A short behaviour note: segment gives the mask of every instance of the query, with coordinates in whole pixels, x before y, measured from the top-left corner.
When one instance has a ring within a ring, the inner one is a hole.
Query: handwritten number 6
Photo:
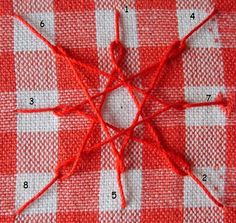
[[[115,191],[113,191],[112,194],[112,199],[116,199],[117,195]]]
[[[45,25],[44,21],[42,20],[40,23],[40,27],[44,27]]]

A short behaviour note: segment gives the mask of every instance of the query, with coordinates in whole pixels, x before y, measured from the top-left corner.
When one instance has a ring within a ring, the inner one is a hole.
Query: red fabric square
[[[182,223],[184,218],[183,211],[183,209],[181,208],[153,208],[149,209],[142,209],[141,212],[141,222],[144,223],[155,223],[159,222],[168,223],[174,223],[172,222],[178,223]]]
[[[139,0],[134,1],[136,2],[135,5],[137,9],[149,9],[147,10],[154,9],[163,9],[172,10],[176,10],[176,2],[174,1],[162,1],[146,0],[147,1]]]
[[[97,211],[77,211],[71,212],[71,211],[69,212],[58,212],[57,215],[57,223],[70,223],[74,222],[81,223],[91,223],[89,222],[98,223],[99,221],[99,212]]]
[[[168,151],[173,151],[179,154],[184,154],[185,144],[185,127],[183,126],[170,126],[168,127],[159,125],[155,127],[161,141],[161,145]],[[162,152],[161,152],[159,147],[152,147],[145,145],[143,146],[142,157],[142,167],[144,170],[147,169],[166,169],[170,170],[170,167]],[[160,119],[164,122],[162,116]],[[151,138],[152,136],[148,133]],[[159,123],[160,124],[161,123],[157,121],[157,123]]]
[[[226,170],[225,178],[225,182],[224,195],[224,202],[227,203],[228,206],[235,207],[236,203],[236,193],[235,195],[236,186],[235,181],[236,183],[236,168],[234,167],[228,167]]]
[[[0,16],[5,15],[12,15],[13,11],[13,0],[3,0],[5,1],[0,1]]]
[[[142,208],[145,209],[170,208],[175,208],[183,206],[184,192],[183,188],[184,184],[183,177],[178,176],[170,170],[162,169],[156,170],[147,170],[143,171],[142,175],[143,179],[142,178],[143,183],[142,190]]]
[[[224,213],[224,223],[231,223],[235,221],[236,217],[236,207],[229,207],[228,209],[227,207]]]
[[[0,28],[0,37],[1,35],[0,42],[0,54],[2,54],[2,52],[6,52],[9,51],[12,53],[13,53],[14,41],[13,23],[14,21],[12,15],[7,15],[5,16],[0,16],[0,24],[2,24]],[[0,8],[1,10],[1,6]]]
[[[236,49],[232,48],[225,48],[222,50],[224,65],[224,73],[225,85],[228,87],[235,87],[236,85],[236,65],[235,67],[236,61]]]
[[[57,58],[56,64],[58,89],[61,90],[65,90],[82,89],[80,85],[76,76],[69,65],[65,59],[61,58]],[[75,58],[84,58],[81,60],[85,63],[92,64],[96,67],[98,62],[97,55],[97,50],[94,48],[79,48],[81,49],[73,50],[71,55],[75,55]],[[79,76],[85,85],[86,86],[90,89],[97,89],[99,85],[99,76],[97,73],[89,72],[79,66],[76,66],[77,73],[79,70]]]
[[[236,137],[235,130],[236,126],[234,125],[230,126],[227,126],[226,129],[226,134],[227,138],[226,143],[227,141],[226,152],[226,161],[227,167],[232,168],[236,168],[236,152],[235,148],[236,142]]]
[[[236,15],[236,10],[232,11],[234,12],[221,12],[217,17],[219,29],[220,36],[220,40],[224,48],[235,48],[236,46],[236,33],[234,29],[235,29],[236,23],[235,17]]]
[[[85,138],[86,133],[87,135],[87,130],[83,130],[79,130],[63,131],[59,131],[59,143],[58,160],[60,161],[64,161],[70,157],[76,154],[82,144],[82,143]],[[96,171],[100,169],[101,152],[98,148],[97,150],[90,153],[86,153],[82,154],[81,159],[78,172],[80,170],[87,172],[88,171]],[[100,142],[100,129],[95,127],[90,137],[90,139],[87,144],[86,148],[89,148],[96,144]]]
[[[183,94],[184,78],[183,68],[183,64],[181,56],[180,56],[175,59],[175,60],[168,62],[168,65],[164,67],[161,76],[159,83],[155,87],[153,91],[156,95],[160,95],[162,98],[166,96],[165,95],[161,95],[158,93],[161,89],[162,88],[167,88],[170,94],[171,89],[181,92],[177,94]],[[162,56],[163,56],[167,49],[166,47],[162,47],[158,46],[160,47],[140,47],[139,52],[140,56],[141,66],[143,68],[145,68],[155,63],[160,61]],[[150,87],[150,84],[155,74],[150,72],[147,76],[142,76],[141,78],[142,82],[142,86],[146,87]],[[170,43],[174,40],[172,39],[171,38]],[[175,97],[174,93],[171,97]],[[179,88],[178,91],[174,89]]]
[[[16,80],[14,68],[14,56],[12,52],[1,52],[0,55],[0,62],[1,60],[0,67],[1,72],[0,81],[0,92],[14,92],[16,89]]]
[[[79,172],[74,175],[70,178],[64,181],[65,182],[58,183],[57,208],[58,212],[62,212],[66,209],[71,211],[69,212],[78,211],[97,211],[99,207],[98,208],[99,200],[99,188],[100,172]]]
[[[236,9],[236,5],[234,1],[230,0],[215,0],[216,6],[220,11],[230,12],[234,11],[235,13]]]
[[[0,174],[15,174],[16,172],[16,153],[17,137],[15,132],[0,132]]]

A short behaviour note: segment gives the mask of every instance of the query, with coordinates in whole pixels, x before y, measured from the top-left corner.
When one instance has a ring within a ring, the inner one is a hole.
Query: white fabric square
[[[108,47],[110,44],[115,38],[114,19],[114,12],[109,10],[96,10],[96,23],[97,37],[97,41],[98,47]],[[121,17],[122,26],[123,30],[120,30],[121,36],[120,35],[121,40],[127,48],[128,47],[138,47],[137,29],[136,14],[134,10],[130,9],[128,13],[122,12]]]
[[[102,170],[100,179],[99,206],[100,211],[105,211],[120,210],[121,208],[121,201],[118,186],[117,184],[116,173],[114,170]],[[141,170],[130,170],[122,174],[122,181],[126,199],[127,203],[127,207],[125,207],[129,210],[138,210],[140,209],[141,201],[141,193],[142,177]]]
[[[218,30],[218,25],[216,21],[212,19],[212,20],[208,22],[190,38],[189,42],[189,46],[194,47],[208,48],[212,47],[214,48],[218,48],[221,46],[220,41]],[[210,14],[208,13],[200,10],[192,9],[194,10],[187,9],[189,10],[180,9],[182,10],[177,10],[178,24],[179,33],[179,37],[182,38],[187,34],[202,21]]]
[[[220,200],[222,199],[224,192],[224,182],[225,168],[223,167],[216,170],[209,167],[207,168],[198,168],[194,169],[194,172],[196,172],[197,177],[202,180],[204,184],[217,199]],[[216,205],[207,197],[207,196],[199,186],[190,177],[186,176],[185,178],[184,176],[184,207],[189,207],[187,208],[196,207],[212,207]]]
[[[97,41],[98,47],[108,47],[111,42],[115,39],[114,18],[114,12],[109,10],[96,10],[96,27]]]
[[[130,94],[126,88],[122,87],[115,90],[108,95],[104,103],[103,109],[102,110],[104,119],[109,123],[116,126],[117,127],[122,128],[126,128],[130,126],[135,117],[137,112],[137,108]]]
[[[17,19],[14,19],[14,51],[31,51],[42,50],[46,50],[49,48],[39,39],[24,25]],[[24,14],[24,19],[28,22],[39,32],[44,36],[53,44],[54,44],[54,14],[52,13],[33,13],[25,15]]]
[[[125,11],[122,11],[121,16],[121,24],[122,22],[121,28],[122,26],[121,33],[121,41],[124,42],[125,46],[127,47],[131,47],[135,48],[138,47],[137,27],[136,14],[135,10],[131,9],[130,8],[127,14]]]
[[[218,106],[209,106],[207,107],[202,107],[190,108],[185,111],[186,123],[187,126],[208,126],[221,125],[225,125],[226,121],[226,117],[224,111]],[[201,86],[203,87],[185,87],[185,97],[186,101],[191,102],[199,102],[214,101],[219,93],[224,93],[225,91],[223,86],[219,87],[205,87]]]
[[[56,91],[18,91],[17,94],[17,108],[20,109],[24,108],[28,109],[41,108],[50,107],[54,107],[58,105],[58,92]]]
[[[18,208],[26,202],[36,194],[52,179],[53,175],[54,174],[48,173],[36,173],[38,174],[30,173],[25,173],[23,174],[19,174],[17,175],[16,184],[16,199],[15,203],[16,209]],[[43,195],[36,201],[25,210],[23,214],[49,213],[55,213],[57,208],[57,187],[54,185]]]
[[[20,132],[54,132],[58,131],[59,119],[59,118],[52,113],[50,112],[44,112],[42,113],[33,113],[25,114],[21,113],[17,115],[17,131]]]

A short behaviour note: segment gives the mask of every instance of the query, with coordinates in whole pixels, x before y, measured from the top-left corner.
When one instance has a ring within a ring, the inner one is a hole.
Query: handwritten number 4
[[[190,18],[194,20],[195,18],[195,14],[193,12],[190,16]]]

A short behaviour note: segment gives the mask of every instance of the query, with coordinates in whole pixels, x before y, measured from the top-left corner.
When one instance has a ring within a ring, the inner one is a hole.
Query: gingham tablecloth
[[[57,164],[75,154],[87,133],[89,124],[87,119],[76,114],[59,117],[51,112],[24,114],[16,112],[16,109],[29,109],[51,107],[61,104],[75,105],[81,103],[85,97],[70,68],[63,58],[56,57],[46,45],[36,37],[21,22],[12,16],[18,13],[54,45],[59,45],[68,51],[73,57],[109,73],[112,69],[108,47],[115,37],[114,14],[116,8],[120,11],[121,42],[125,45],[126,51],[122,69],[128,75],[135,73],[148,66],[159,61],[164,51],[173,40],[183,37],[209,14],[215,6],[218,10],[217,15],[187,41],[188,48],[181,56],[169,62],[163,71],[162,77],[153,94],[160,99],[169,102],[184,100],[191,102],[214,101],[220,92],[226,96],[236,94],[236,0],[218,0],[214,2],[207,0],[108,1],[104,0],[75,1],[71,0],[0,0],[0,223],[12,222],[12,213],[38,192],[52,179]],[[236,222],[236,112],[235,105],[229,116],[219,106],[191,108],[181,111],[171,110],[154,119],[153,124],[161,136],[162,144],[176,152],[183,154],[190,163],[195,173],[213,195],[227,206],[222,208],[216,206],[189,176],[182,177],[176,175],[158,150],[131,140],[125,153],[126,172],[121,175],[127,203],[127,208],[122,209],[116,178],[113,155],[108,144],[93,152],[82,154],[80,167],[76,173],[66,180],[57,183],[18,217],[15,222],[50,223],[91,223],[95,222],[108,223],[180,222],[203,223],[211,222],[224,223]],[[104,119],[115,126],[122,128],[128,127],[136,114],[137,110],[127,90],[122,87],[109,94],[103,109]],[[91,94],[98,94],[104,87],[104,77],[82,70],[84,80]],[[91,145],[101,142],[105,137],[99,125],[95,128],[89,141]],[[136,129],[136,135],[148,138],[148,132],[143,125]],[[140,78],[134,84],[144,88],[148,86],[147,81]],[[158,109],[158,104],[150,104],[145,111],[150,112]],[[83,108],[89,111],[89,106]]]

